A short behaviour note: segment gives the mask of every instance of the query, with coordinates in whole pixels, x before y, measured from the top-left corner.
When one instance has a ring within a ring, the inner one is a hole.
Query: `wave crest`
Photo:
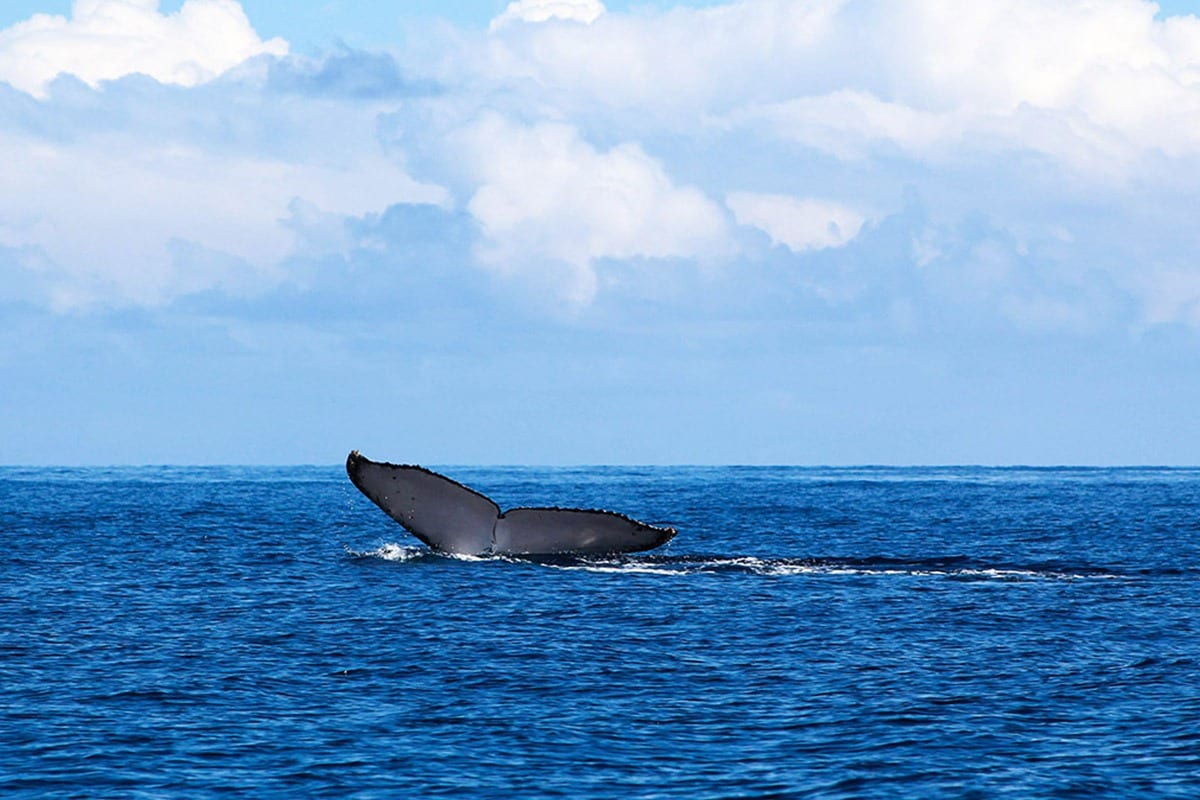
[[[651,555],[577,556],[573,555],[531,556],[502,555],[476,556],[442,553],[424,547],[386,543],[372,550],[358,551],[347,548],[349,555],[358,558],[372,558],[395,562],[441,561],[490,562],[495,561],[560,570],[626,574],[675,576],[723,574],[748,574],[769,577],[804,576],[884,576],[939,577],[958,580],[1003,581],[1119,579],[1129,577],[1109,569],[1089,565],[1043,564],[989,564],[958,556],[919,559],[831,557],[815,558],[696,555]]]

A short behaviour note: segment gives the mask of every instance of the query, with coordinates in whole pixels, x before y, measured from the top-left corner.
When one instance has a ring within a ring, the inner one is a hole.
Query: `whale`
[[[650,525],[610,510],[551,507],[520,507],[504,511],[490,498],[448,477],[420,466],[372,461],[355,450],[348,455],[345,468],[352,483],[379,508],[431,549],[450,554],[477,556],[510,555],[520,556],[613,554],[639,552],[657,548],[676,536],[676,528]]]

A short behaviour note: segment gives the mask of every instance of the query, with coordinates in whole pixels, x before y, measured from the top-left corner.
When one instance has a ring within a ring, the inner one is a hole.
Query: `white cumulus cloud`
[[[842,246],[857,236],[865,221],[865,217],[855,210],[836,202],[810,198],[799,198],[786,195],[734,192],[725,199],[739,224],[757,228],[765,232],[775,244],[784,244],[795,253]]]
[[[457,135],[459,144],[477,183],[467,208],[480,222],[485,240],[480,257],[505,270],[537,270],[567,264],[574,272],[566,293],[574,302],[587,303],[596,291],[595,263],[603,259],[705,258],[729,252],[727,223],[720,209],[697,188],[675,185],[660,163],[645,153],[637,144],[624,143],[602,151],[584,140],[573,126],[549,121],[526,127],[491,113]]]
[[[982,137],[995,146],[1034,150],[1086,170],[1105,169],[1114,156],[1129,164],[1151,150],[1175,155],[1200,153],[1200,18],[1179,16],[1160,18],[1150,0],[977,0],[967,5],[928,0],[897,3],[884,0],[744,0],[710,7],[605,15],[602,25],[526,26],[508,36],[506,28],[459,58],[443,60],[449,80],[522,83],[574,115],[629,120],[631,114],[673,129],[755,121],[754,129],[845,155],[897,146],[922,157],[950,148],[975,148]]]
[[[81,87],[39,103],[14,103],[0,130],[0,154],[4,191],[0,192],[0,245],[28,255],[10,269],[37,272],[56,310],[104,306],[158,306],[187,294],[213,289],[244,295],[289,279],[282,265],[298,247],[312,247],[308,230],[296,231],[297,208],[315,218],[327,213],[343,218],[379,212],[396,203],[448,203],[444,189],[415,182],[398,161],[383,151],[376,137],[374,107],[333,99],[300,103],[293,95],[273,98],[259,89],[234,84],[203,89],[114,84],[106,92]],[[44,135],[70,125],[70,136]]]
[[[985,305],[1035,326],[1088,329],[1081,319],[1198,325],[1195,299],[1200,252],[1190,215],[1200,195],[1200,19],[1160,15],[1148,0],[976,0],[967,6],[936,0],[740,0],[698,8],[653,3],[634,12],[606,11],[598,0],[517,0],[485,32],[435,27],[393,52],[333,54],[306,72],[287,59],[191,88],[248,56],[278,47],[257,37],[235,0],[189,0],[169,15],[151,0],[86,0],[67,18],[40,15],[0,33],[0,80],[50,96],[37,104],[4,87],[0,97],[0,154],[8,193],[0,199],[0,242],[11,266],[43,276],[41,287],[70,282],[80,303],[97,296],[154,304],[206,287],[231,285],[240,271],[282,271],[298,247],[340,258],[349,216],[377,213],[398,202],[436,202],[455,215],[463,268],[483,267],[519,288],[550,287],[583,306],[601,291],[615,298],[669,284],[685,292],[719,274],[774,299],[789,291],[882,309],[910,305],[913,319],[975,319]],[[186,88],[130,80],[93,91],[72,82],[49,91],[47,82],[63,70],[92,83],[135,70]],[[780,284],[777,259],[813,266]],[[662,269],[666,261],[721,263],[721,270]],[[747,228],[761,231],[781,248],[766,248]]]
[[[263,54],[284,55],[289,47],[283,39],[260,40],[237,0],[187,0],[175,14],[160,14],[158,0],[75,0],[70,18],[40,13],[0,32],[0,80],[37,96],[44,96],[48,83],[61,73],[72,74],[90,85],[135,73],[146,74],[161,82],[189,86],[208,81],[249,58]]]
[[[967,5],[935,0],[737,0],[703,7],[644,7],[633,13],[610,11],[590,25],[507,25],[451,43],[448,52],[423,61],[432,76],[453,90],[431,102],[432,118],[461,120],[484,108],[514,119],[545,119],[579,132],[581,142],[626,142],[668,174],[725,203],[736,220],[801,253],[854,245],[900,253],[904,216],[886,222],[912,198],[930,220],[970,241],[982,224],[1011,233],[1038,255],[990,285],[983,266],[954,277],[968,285],[961,291],[921,294],[913,301],[965,306],[973,296],[1012,297],[1013,317],[1084,330],[1080,317],[1122,321],[1139,313],[1145,321],[1194,323],[1190,275],[1199,274],[1195,237],[1177,209],[1196,206],[1200,163],[1200,17],[1162,14],[1150,0],[976,0]],[[474,202],[490,238],[482,254],[553,251],[582,248],[583,236],[558,242],[551,216],[528,215],[510,228],[497,227],[492,195],[539,191],[534,179],[482,186]],[[913,291],[899,268],[859,273],[852,295],[866,299]],[[872,250],[875,263],[899,265],[903,257]],[[1064,243],[1049,231],[1066,226],[1077,235]],[[878,209],[867,237],[861,209]],[[852,269],[826,275],[828,281],[847,281]],[[799,185],[810,200],[787,196]],[[834,209],[811,198],[838,198]]]
[[[606,12],[606,8],[600,0],[516,0],[508,5],[502,13],[492,20],[489,29],[494,30],[514,22],[545,22],[551,20],[563,20],[590,24]]]
[[[53,302],[60,311],[99,304],[155,306],[185,294],[219,286],[237,293],[280,282],[279,265],[296,243],[294,233],[281,224],[296,197],[321,210],[348,216],[378,211],[399,200],[434,202],[443,198],[434,187],[421,187],[381,156],[365,156],[356,163],[339,167],[233,156],[180,146],[156,147],[151,143],[126,137],[129,154],[108,153],[92,145],[28,147],[26,143],[0,141],[0,156],[14,166],[6,173],[7,192],[0,199],[0,245],[36,247],[56,266]],[[180,258],[180,243],[188,243],[187,253],[207,252],[221,257],[201,262]]]

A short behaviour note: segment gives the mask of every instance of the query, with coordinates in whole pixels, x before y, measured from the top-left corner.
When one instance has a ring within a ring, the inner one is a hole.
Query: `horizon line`
[[[611,462],[495,463],[442,461],[428,461],[421,466],[444,468],[493,469],[699,469],[726,468],[764,469],[777,468],[816,469],[990,469],[998,470],[1135,469],[1200,469],[1200,464],[1138,463],[983,463],[979,462],[899,463],[870,462],[858,463],[742,462],[659,462],[623,463]],[[0,469],[78,469],[203,468],[342,468],[343,462],[158,462],[31,463],[0,463]]]

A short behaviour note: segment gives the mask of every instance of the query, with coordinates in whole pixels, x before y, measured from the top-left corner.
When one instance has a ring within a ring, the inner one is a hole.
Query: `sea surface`
[[[550,504],[610,508],[680,529],[677,538],[656,552],[619,557],[534,560],[458,558],[431,553],[357,492],[339,468],[0,468],[0,797],[120,798],[299,797],[630,798],[1200,798],[1200,469],[788,468],[441,468],[507,507]]]

